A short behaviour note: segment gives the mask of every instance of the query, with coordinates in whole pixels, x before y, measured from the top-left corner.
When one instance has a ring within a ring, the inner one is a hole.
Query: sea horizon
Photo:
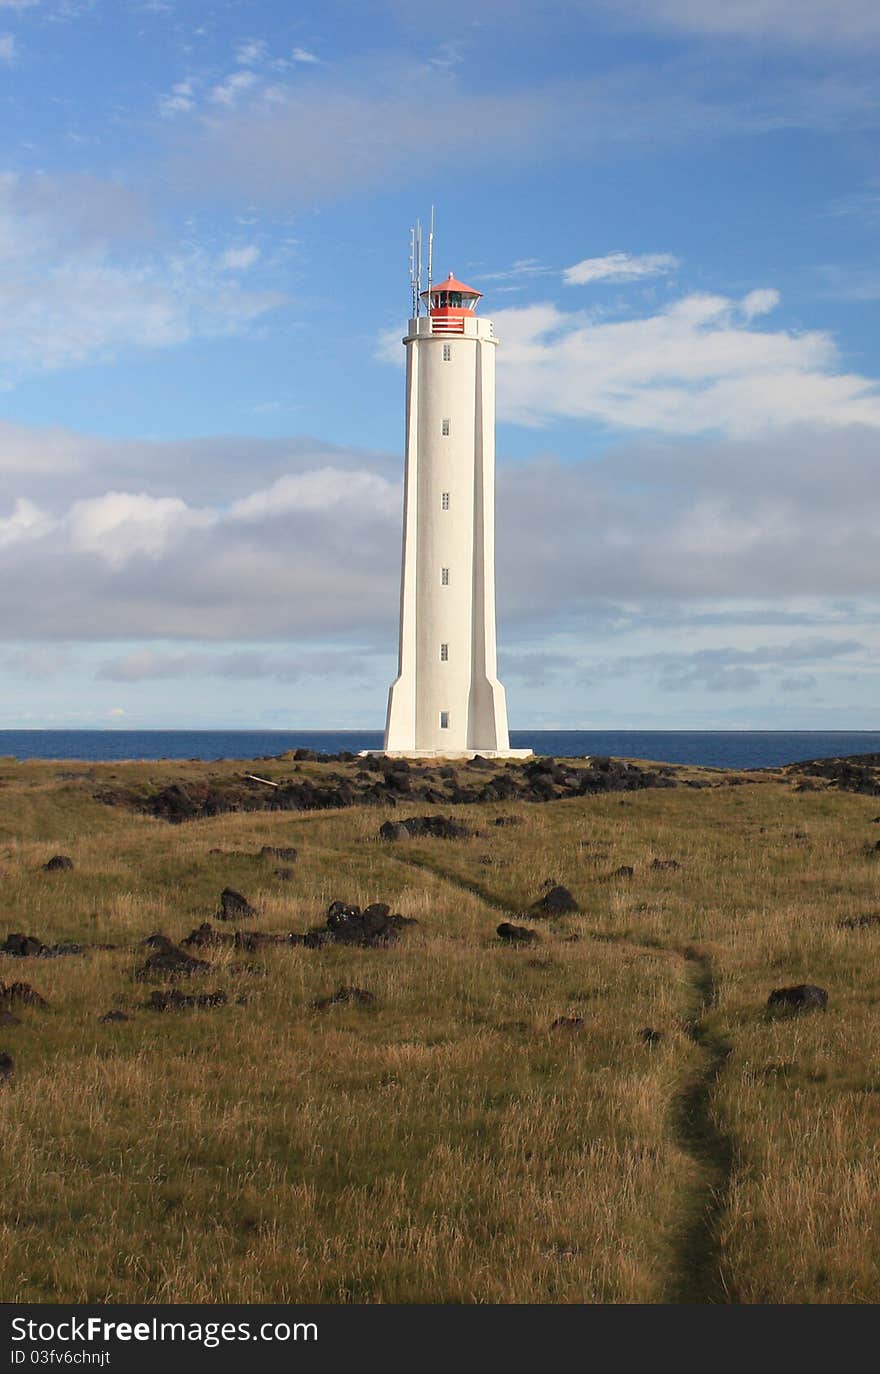
[[[8,759],[98,763],[173,760],[212,761],[274,757],[302,747],[324,754],[382,749],[382,729],[268,730],[251,728],[137,729],[106,726],[94,728],[0,729],[0,755]],[[880,730],[582,730],[522,729],[509,732],[512,748],[531,748],[536,754],[570,758],[601,754],[711,767],[744,768],[776,767],[813,758],[880,753]]]

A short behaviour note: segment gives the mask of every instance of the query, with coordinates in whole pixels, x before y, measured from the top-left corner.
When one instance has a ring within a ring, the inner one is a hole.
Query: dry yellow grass
[[[16,1075],[0,1088],[0,1144],[10,1182],[0,1197],[0,1301],[634,1302],[693,1301],[866,1302],[880,1299],[875,1218],[880,1191],[879,1078],[875,1065],[878,928],[841,930],[839,921],[877,909],[880,857],[868,852],[877,800],[825,792],[797,794],[779,780],[698,791],[683,788],[537,805],[461,808],[460,818],[483,831],[473,840],[378,842],[381,808],[322,813],[228,815],[176,827],[92,800],[104,780],[161,781],[206,771],[198,765],[103,765],[90,768],[0,764],[0,863],[5,929],[119,948],[52,960],[0,960],[0,981],[29,980],[50,1002],[49,1010],[20,1010],[21,1026],[0,1026],[0,1047],[15,1057]],[[149,989],[133,980],[143,938],[158,927],[176,939],[213,914],[225,884],[243,890],[262,915],[246,928],[298,931],[321,922],[330,900],[385,901],[421,923],[391,950],[273,948],[256,955],[211,951],[212,971],[192,979],[192,990],[225,989],[231,1000],[221,1008],[160,1014],[143,1008]],[[548,877],[572,889],[582,914],[543,924],[538,947],[504,948],[494,927],[537,897]],[[804,980],[829,988],[829,1013],[769,1022],[763,1011],[770,988]],[[338,1006],[317,1014],[310,1003],[344,981],[373,991],[377,1007]],[[264,843],[298,846],[293,881],[281,882],[257,852]],[[44,873],[40,867],[56,851],[72,855],[73,873]],[[499,812],[519,814],[522,825],[498,830],[489,823]],[[582,1016],[581,1030],[550,1030],[557,1016]],[[124,1025],[98,1021],[111,1006],[133,1015]],[[653,871],[651,859],[677,859],[679,870]],[[663,1033],[652,1047],[639,1034],[647,1025]],[[634,866],[631,880],[609,876],[622,863]]]

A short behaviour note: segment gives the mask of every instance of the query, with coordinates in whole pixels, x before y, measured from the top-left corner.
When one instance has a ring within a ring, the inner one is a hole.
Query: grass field
[[[875,1302],[880,1300],[880,1064],[880,924],[849,929],[841,922],[880,912],[877,798],[828,791],[798,792],[783,777],[553,802],[453,808],[449,812],[481,833],[469,839],[378,840],[381,821],[426,809],[230,814],[176,826],[93,799],[102,784],[155,784],[205,773],[202,764],[72,765],[0,762],[0,943],[12,930],[87,946],[79,957],[0,959],[0,982],[28,981],[49,1007],[11,1007],[20,1024],[0,1024],[0,1049],[14,1056],[14,1073],[0,1085],[0,1143],[7,1176],[0,1198],[0,1301],[99,1302]],[[225,1006],[159,1013],[144,1006],[154,986],[134,979],[154,930],[178,940],[215,913],[223,887],[240,889],[261,914],[244,929],[299,932],[322,923],[330,901],[383,902],[419,922],[391,949],[272,947],[249,955],[223,946],[183,990],[227,992]],[[534,924],[541,941],[519,949],[502,944],[495,926],[525,910],[553,879],[574,893],[580,913]],[[805,981],[828,988],[828,1012],[770,1019],[764,1008],[771,988]],[[375,1005],[311,1006],[343,983],[374,993]],[[262,845],[296,845],[292,879],[278,879]],[[45,872],[41,866],[56,852],[72,857],[73,871]],[[124,1023],[99,1020],[111,1008],[130,1014]],[[498,814],[517,815],[520,825],[495,828]],[[579,1027],[552,1028],[557,1017],[581,1018]]]

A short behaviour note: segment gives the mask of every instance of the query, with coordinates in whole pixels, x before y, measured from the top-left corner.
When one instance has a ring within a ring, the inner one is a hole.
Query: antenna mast
[[[431,301],[430,296],[432,284],[433,258],[434,218],[434,207],[432,204],[430,215],[430,224],[428,240],[427,275],[428,305],[430,309]]]
[[[411,291],[412,312],[410,317],[415,318],[418,313],[418,301],[416,277],[415,248],[415,229],[412,225],[409,232],[410,236],[409,255],[409,275]]]

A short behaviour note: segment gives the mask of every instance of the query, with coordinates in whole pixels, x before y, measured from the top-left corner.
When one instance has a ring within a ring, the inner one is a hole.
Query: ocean
[[[808,759],[880,752],[880,732],[808,731],[579,731],[525,730],[511,732],[511,747],[532,749],[536,754],[561,756],[606,755],[705,766],[744,768],[770,767]],[[132,730],[0,730],[0,755],[20,759],[41,759],[90,761],[181,759],[217,760],[266,757],[303,746],[324,753],[382,748],[382,731]]]

